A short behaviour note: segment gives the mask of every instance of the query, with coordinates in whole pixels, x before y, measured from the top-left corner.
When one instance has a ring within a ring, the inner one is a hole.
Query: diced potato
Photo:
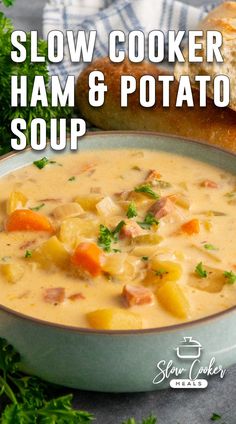
[[[164,261],[160,260],[156,257],[153,257],[150,262],[150,267],[147,272],[144,280],[144,284],[148,286],[150,285],[159,286],[163,285],[166,281],[176,281],[181,277],[182,273],[182,269],[181,265],[175,262],[171,261]]]
[[[0,269],[6,280],[10,283],[15,283],[20,280],[23,276],[24,272],[24,267],[21,265],[17,263],[2,263],[4,264],[0,264]]]
[[[142,321],[141,317],[137,314],[126,310],[115,308],[111,308],[107,309],[102,309],[91,312],[87,314],[87,318],[89,323],[92,328],[102,330],[119,330],[142,329]]]
[[[32,259],[40,264],[43,268],[47,268],[51,266],[51,265],[55,265],[60,268],[66,268],[69,263],[69,254],[66,250],[62,243],[60,242],[56,236],[53,236],[36,249],[32,254]]]
[[[9,215],[15,211],[16,209],[21,208],[21,209],[25,207],[27,203],[28,199],[27,198],[23,193],[19,192],[13,191],[10,195],[7,201],[7,214]]]
[[[152,270],[155,272],[155,279],[160,281],[161,282],[171,281],[175,281],[179,280],[182,274],[182,269],[181,265],[175,262],[171,261],[161,261],[157,258],[153,258],[150,265]]]
[[[189,307],[189,303],[183,291],[177,283],[173,281],[166,281],[157,291],[157,297],[160,304],[169,312],[173,315],[179,318],[185,319],[188,317]]]
[[[100,216],[105,217],[112,215],[119,215],[121,212],[121,210],[119,206],[108,196],[104,198],[101,201],[96,204],[96,208]]]
[[[135,237],[134,241],[138,244],[158,244],[164,239],[161,236],[156,233],[148,233],[150,234],[146,234]]]
[[[74,202],[79,203],[79,204],[85,211],[89,211],[93,212],[96,211],[96,206],[99,201],[101,201],[102,197],[100,194],[97,194],[91,193],[87,195],[81,195],[77,196],[74,200]]]
[[[60,228],[59,234],[59,238],[61,242],[65,244],[69,247],[73,249],[85,238],[96,238],[98,234],[99,228],[99,224],[96,220],[88,219],[84,219],[78,217],[74,218],[69,218],[63,221]]]
[[[55,219],[61,221],[67,218],[72,217],[78,216],[83,214],[84,212],[83,208],[77,203],[73,202],[69,203],[57,206],[55,209],[53,209],[52,213]]]
[[[122,253],[117,253],[113,254],[106,256],[105,262],[103,266],[103,271],[111,275],[118,275],[123,273],[125,268],[125,262],[127,255],[128,254]]]
[[[175,201],[174,201],[176,205],[180,206],[181,208],[189,210],[190,208],[190,201],[188,197],[183,194],[179,193],[173,196],[175,196]]]
[[[152,205],[153,203],[153,199],[149,198],[144,194],[146,193],[137,192],[133,191],[129,194],[128,198],[130,201],[134,201],[138,206],[142,206],[140,205],[145,204],[148,208],[148,205]]]
[[[212,232],[213,226],[211,222],[212,221],[207,220],[203,222],[203,224],[205,228],[208,232]]]
[[[225,282],[224,271],[217,268],[209,267],[210,266],[206,266],[204,267],[207,272],[207,277],[205,278],[199,278],[194,272],[191,276],[189,284],[193,287],[199,290],[211,293],[219,293],[223,288],[225,284]]]
[[[132,255],[134,255],[140,257],[149,257],[149,258],[157,254],[157,249],[158,249],[157,245],[145,245],[141,246],[136,246],[132,251]]]

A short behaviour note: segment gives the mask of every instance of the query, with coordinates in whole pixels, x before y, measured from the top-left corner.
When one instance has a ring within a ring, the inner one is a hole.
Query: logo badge
[[[208,381],[206,377],[213,375],[218,375],[222,379],[224,378],[226,371],[222,365],[216,365],[216,357],[212,357],[206,367],[201,365],[201,356],[203,351],[203,347],[201,343],[190,336],[186,336],[175,349],[178,360],[178,366],[171,360],[168,362],[164,360],[159,361],[157,364],[158,373],[153,380],[153,384],[160,384],[165,380],[169,380],[169,384],[171,388],[182,389],[201,389],[208,387]],[[183,367],[179,367],[179,363],[183,360]]]

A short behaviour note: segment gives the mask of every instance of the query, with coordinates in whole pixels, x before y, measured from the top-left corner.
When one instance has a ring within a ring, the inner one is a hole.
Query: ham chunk
[[[128,305],[129,306],[140,305],[149,304],[153,303],[153,293],[147,288],[128,284],[124,286],[123,290],[122,295]]]
[[[85,296],[81,293],[75,293],[71,295],[68,297],[68,298],[73,301],[80,300],[84,300],[85,298]]]
[[[128,220],[130,221],[126,221],[125,225],[122,228],[120,234],[122,239],[126,237],[129,238],[134,238],[141,235],[145,234],[145,231],[134,221]]]
[[[162,177],[160,173],[156,170],[150,170],[148,173],[148,174],[145,180],[145,183],[151,183],[155,181],[156,180],[160,179]]]
[[[43,294],[43,298],[46,303],[56,304],[58,303],[62,303],[65,299],[65,289],[61,287],[56,287],[58,288],[49,288],[45,290]]]
[[[175,207],[174,206],[173,202],[167,197],[164,197],[159,200],[155,202],[149,210],[149,212],[153,214],[157,220],[163,217],[172,213],[173,213]]]
[[[216,182],[209,180],[205,180],[203,181],[202,181],[201,185],[202,187],[211,188],[215,188],[215,189],[219,188],[219,186]]]

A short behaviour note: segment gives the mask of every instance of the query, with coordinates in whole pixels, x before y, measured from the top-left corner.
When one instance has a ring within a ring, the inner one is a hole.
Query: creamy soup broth
[[[236,243],[235,238],[236,178],[231,174],[210,165],[188,158],[166,153],[132,149],[84,152],[59,156],[49,163],[31,164],[0,179],[0,300],[1,304],[30,316],[56,323],[81,327],[104,329],[120,329],[161,327],[198,319],[234,306],[236,301]]]

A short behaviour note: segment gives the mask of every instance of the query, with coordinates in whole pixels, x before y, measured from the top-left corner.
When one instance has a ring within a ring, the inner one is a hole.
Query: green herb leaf
[[[145,217],[144,221],[142,222],[138,222],[139,226],[144,229],[150,229],[152,225],[156,224],[157,226],[159,223],[159,222],[154,216],[152,213],[148,213]]]
[[[13,5],[15,0],[4,0],[0,1],[4,4],[4,6],[8,7]]]
[[[147,256],[143,256],[142,259],[144,261],[148,261],[149,257]]]
[[[137,216],[137,210],[136,206],[134,202],[131,202],[128,207],[126,215],[129,219]]]
[[[118,241],[118,237],[121,230],[125,224],[124,220],[123,222],[122,220],[115,228],[114,230],[111,230],[107,227],[102,224],[100,225],[99,230],[98,244],[104,251],[108,252],[111,250],[111,246],[113,242],[117,242]]]
[[[224,274],[223,274],[226,279],[228,284],[234,284],[236,281],[236,274],[232,271],[225,271]]]
[[[14,29],[11,20],[7,18],[0,11],[0,58],[1,80],[0,105],[0,155],[11,151],[10,141],[12,137],[11,128],[11,121],[16,118],[21,118],[25,120],[26,124],[26,129],[24,132],[28,144],[30,143],[31,127],[31,123],[34,118],[42,117],[45,120],[47,128],[47,135],[50,135],[51,119],[68,118],[72,115],[72,108],[68,107],[52,107],[51,102],[50,79],[48,66],[47,51],[48,46],[46,41],[41,39],[38,40],[37,50],[40,56],[45,57],[45,62],[32,63],[31,58],[31,34],[27,32],[24,46],[26,49],[26,60],[20,66],[11,60],[11,53],[12,49],[11,38],[11,34]],[[28,90],[27,97],[28,101],[27,106],[22,108],[20,105],[15,107],[10,107],[11,103],[11,75],[19,77],[27,75],[27,86]],[[44,77],[46,88],[49,107],[42,107],[41,102],[37,103],[36,107],[30,107],[30,100],[32,95],[34,79],[39,75]],[[13,0],[4,0],[4,4],[8,6],[12,4]]]
[[[158,199],[161,197],[158,194],[153,191],[150,184],[142,184],[134,189],[135,192],[139,193],[143,193],[150,197],[154,199]]]
[[[157,418],[156,418],[152,416],[151,416],[147,418],[142,420],[142,422],[138,422],[133,418],[131,418],[121,424],[156,424],[157,422]]]
[[[201,278],[206,278],[208,276],[208,272],[204,269],[203,264],[201,261],[200,264],[199,262],[195,269],[195,273]]]
[[[75,181],[76,177],[74,176],[73,176],[69,178],[68,181]]]
[[[51,162],[49,160],[47,157],[43,157],[42,159],[35,161],[33,163],[38,169],[42,169]]]
[[[112,232],[113,239],[115,242],[118,241],[118,237],[121,230],[125,224],[125,222],[124,221],[120,221],[113,231]]]
[[[45,383],[40,379],[36,377],[26,376],[19,372],[20,355],[14,349],[5,339],[0,339],[0,396],[3,394],[8,397],[9,401],[2,414],[0,420],[1,424],[80,424],[85,424],[93,421],[93,416],[87,412],[75,410],[72,405],[72,394],[51,399],[50,396],[53,386]]]
[[[222,418],[221,415],[217,414],[218,413],[213,413],[211,417],[211,421],[217,421],[221,419]]]
[[[26,250],[25,255],[24,257],[27,258],[31,258],[32,256],[32,251],[28,250]]]
[[[102,224],[99,227],[99,231],[98,244],[104,251],[109,252],[111,248],[112,240],[112,233],[107,227]]]
[[[207,250],[214,250],[212,251],[217,250],[219,249],[214,246],[215,245],[209,244],[204,244],[204,248]]]
[[[42,209],[45,205],[45,203],[43,203],[35,207],[29,208],[30,210],[34,211],[38,211]]]

